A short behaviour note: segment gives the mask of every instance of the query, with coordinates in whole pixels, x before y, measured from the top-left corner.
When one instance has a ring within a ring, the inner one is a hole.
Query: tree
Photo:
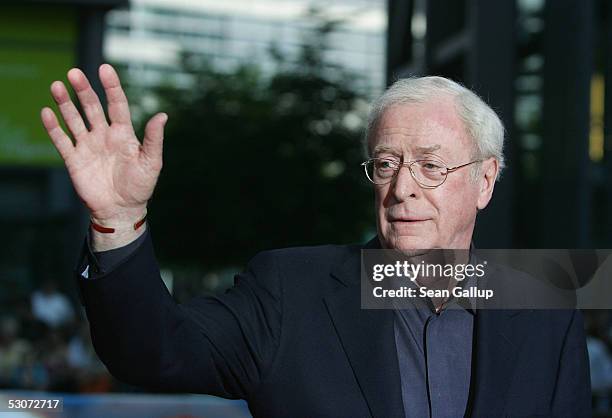
[[[256,65],[243,65],[230,73],[217,71],[205,62],[192,56],[184,56],[182,70],[193,78],[192,86],[187,91],[164,85],[156,91],[162,109],[170,115],[165,137],[164,166],[149,212],[158,255],[165,263],[214,267],[243,264],[257,252],[263,249],[334,242],[343,243],[363,240],[365,232],[372,229],[372,209],[371,194],[359,164],[363,159],[361,143],[364,99],[353,87],[354,75],[326,63],[322,53],[326,37],[335,27],[329,22],[322,22],[316,35],[303,48],[296,61],[292,62],[275,51],[279,70],[272,78],[263,76]]]

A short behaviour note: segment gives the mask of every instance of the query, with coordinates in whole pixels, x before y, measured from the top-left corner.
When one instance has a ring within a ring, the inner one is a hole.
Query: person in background
[[[42,322],[51,328],[58,328],[70,324],[74,319],[74,311],[69,299],[62,293],[58,289],[56,282],[52,280],[46,280],[43,284],[40,290],[36,290],[32,295],[31,300],[31,308],[34,318]]]
[[[17,319],[11,316],[5,316],[0,319],[0,387],[11,387],[14,383],[14,377],[16,370],[25,364],[33,350],[31,344],[27,341],[19,337],[19,323]]]
[[[585,324],[587,332],[587,348],[589,356],[589,361],[591,382],[594,404],[594,412],[609,411],[612,406],[612,356],[610,350],[610,342],[607,331],[607,322],[609,318],[610,311],[590,311],[585,317]]]

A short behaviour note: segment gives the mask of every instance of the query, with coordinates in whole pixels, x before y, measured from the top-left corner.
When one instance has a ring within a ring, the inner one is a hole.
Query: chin
[[[394,249],[406,254],[412,254],[416,250],[426,250],[438,247],[430,237],[416,236],[391,236],[382,240],[386,243],[385,248]]]

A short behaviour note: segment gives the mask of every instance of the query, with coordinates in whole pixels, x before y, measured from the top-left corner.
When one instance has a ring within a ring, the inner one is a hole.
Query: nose
[[[416,198],[421,192],[421,188],[412,175],[408,166],[403,164],[399,169],[391,185],[391,193],[394,199],[400,202],[404,201],[410,198]]]

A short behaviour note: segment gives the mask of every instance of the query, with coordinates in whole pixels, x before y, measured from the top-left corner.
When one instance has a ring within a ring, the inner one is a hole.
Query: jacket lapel
[[[361,309],[360,265],[362,248],[377,248],[377,240],[372,240],[364,247],[354,247],[348,256],[333,268],[332,274],[342,285],[325,299],[328,311],[373,418],[404,418],[400,376],[395,341],[393,312],[388,309]],[[521,340],[520,325],[525,316],[522,310],[478,309],[475,318],[472,357],[472,377],[470,385],[470,394],[466,416],[501,416],[505,407],[507,390],[514,371],[518,348]]]
[[[353,372],[370,410],[371,415],[376,418],[404,418],[399,369],[395,341],[393,312],[387,309],[381,310],[361,309],[360,280],[360,248],[354,248],[350,255],[333,270],[332,275],[344,285],[324,299],[342,345],[351,365]]]
[[[466,416],[502,416],[506,401],[507,390],[516,366],[516,359],[520,338],[518,323],[523,316],[519,310],[489,310],[478,310],[475,318],[474,339],[472,358],[472,376],[470,388],[470,398],[467,410]]]

